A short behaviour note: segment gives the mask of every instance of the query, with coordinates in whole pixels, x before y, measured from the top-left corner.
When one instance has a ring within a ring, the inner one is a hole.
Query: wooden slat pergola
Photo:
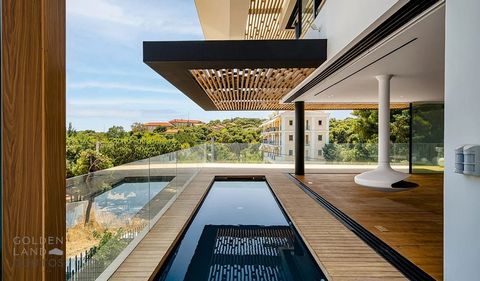
[[[242,40],[220,41],[186,41],[144,42],[144,62],[205,110],[211,111],[246,110],[294,110],[294,103],[281,103],[282,98],[295,88],[326,60],[326,39],[316,39],[314,40]],[[305,103],[305,110],[335,110],[358,109],[377,109],[377,103]],[[408,108],[408,104],[392,104],[392,108]]]
[[[204,109],[209,110],[286,110],[293,107],[289,104],[280,104],[281,99],[326,60],[326,39],[316,39],[314,40],[243,40],[221,41],[181,41],[159,42],[144,42],[144,62]],[[311,110],[316,106],[312,105]]]

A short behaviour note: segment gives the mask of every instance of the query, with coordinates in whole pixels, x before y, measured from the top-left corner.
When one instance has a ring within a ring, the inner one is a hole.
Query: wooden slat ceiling
[[[279,26],[281,11],[285,0],[251,0],[250,5],[245,33],[245,39],[248,40],[283,39],[295,39],[295,29],[287,29]],[[314,0],[306,0],[305,8],[302,13],[302,38],[313,22],[314,18],[313,8],[314,4]]]
[[[222,69],[218,70],[210,69],[202,69],[190,70],[195,79],[213,102],[216,107],[220,110],[271,110],[280,109],[283,105],[279,104],[280,99],[309,75],[315,68],[281,68],[277,69],[269,68],[263,68],[261,69]]]
[[[280,104],[281,98],[313,72],[314,68],[281,68],[277,69],[269,68],[263,68],[259,69],[196,69],[189,71],[211,100],[218,110],[294,110],[294,104]],[[306,103],[306,110],[347,109],[373,109],[377,108],[377,104],[346,104],[338,103],[334,104],[322,103]],[[393,104],[392,108],[403,108],[408,107],[408,104]]]

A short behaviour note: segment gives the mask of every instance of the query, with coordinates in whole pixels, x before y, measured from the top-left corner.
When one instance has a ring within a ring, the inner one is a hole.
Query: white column
[[[390,167],[390,161],[389,157],[390,153],[390,81],[393,75],[380,75],[375,77],[378,81],[378,95],[379,99],[378,110],[378,167]]]
[[[394,184],[398,183],[408,177],[410,175],[393,170],[390,165],[389,154],[390,156],[390,81],[393,75],[380,75],[375,77],[378,81],[378,95],[379,99],[378,110],[378,167],[374,170],[357,175],[354,179],[357,184],[368,187],[389,192],[407,190],[413,187],[410,186],[402,187],[394,187]]]

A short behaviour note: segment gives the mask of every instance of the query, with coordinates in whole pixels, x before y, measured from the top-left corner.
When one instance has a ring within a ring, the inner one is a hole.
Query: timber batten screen
[[[264,68],[262,69],[222,69],[218,70],[210,69],[204,69],[190,70],[195,79],[215,105],[220,110],[286,110],[286,104],[280,104],[279,100],[313,72],[314,68],[282,68],[280,69]]]
[[[298,12],[298,8],[294,6],[293,10],[289,10],[286,4],[287,0],[251,0],[247,20],[245,31],[245,40],[287,39],[295,39],[295,30],[293,20]],[[302,5],[302,33],[300,37],[303,38],[315,19],[315,11],[316,9],[314,0],[303,0],[304,5]],[[287,9],[286,13],[284,16],[288,18],[288,22],[285,22],[282,26],[282,9]]]
[[[287,29],[279,25],[284,0],[261,1],[263,0],[251,0],[250,5],[245,32],[245,40],[266,39],[295,39],[295,29]]]
[[[143,42],[144,62],[204,109],[209,110],[286,110],[293,108],[293,104],[280,104],[281,98],[289,92],[309,75],[326,60],[326,39],[316,39],[314,40],[242,40],[220,41],[181,41],[159,42]]]

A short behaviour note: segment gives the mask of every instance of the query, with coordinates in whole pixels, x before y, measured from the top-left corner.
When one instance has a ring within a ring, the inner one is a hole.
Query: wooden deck
[[[400,272],[385,260],[305,193],[287,177],[286,170],[278,169],[241,169],[203,168],[199,174],[190,183],[153,228],[121,265],[109,280],[150,280],[158,270],[165,260],[193,212],[205,194],[215,175],[264,175],[284,208],[315,258],[329,280],[407,280]],[[331,178],[333,183],[336,175]],[[390,227],[385,222],[384,227]],[[346,176],[339,175],[342,179]],[[342,186],[342,180],[338,181]]]
[[[443,174],[432,174],[412,175],[408,180],[416,183],[420,186],[413,190],[397,193],[384,193],[357,186],[353,180],[354,174],[308,174],[302,177],[297,177],[305,184],[349,216],[433,277],[438,280],[443,280]]]

